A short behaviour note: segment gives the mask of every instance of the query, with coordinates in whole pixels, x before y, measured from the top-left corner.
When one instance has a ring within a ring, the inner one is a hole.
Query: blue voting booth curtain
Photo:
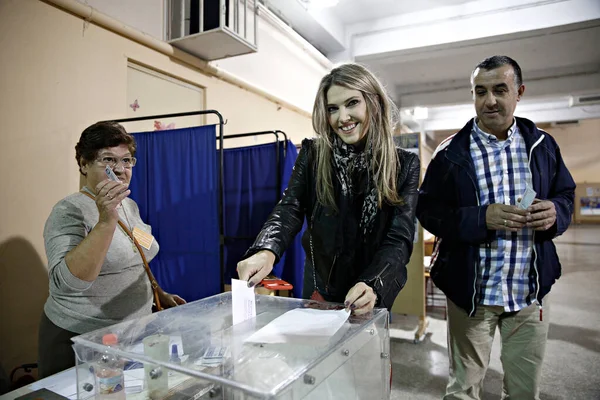
[[[301,230],[285,253],[285,263],[281,278],[293,284],[294,288],[293,293],[296,298],[302,297],[304,267],[305,259],[305,253],[303,249],[301,240],[306,228],[306,221]],[[298,155],[297,147],[290,141],[288,141],[287,152],[283,166],[283,174],[282,185],[283,191],[287,187]]]
[[[229,283],[232,278],[238,278],[236,270],[237,263],[251,245],[276,204],[280,200],[282,192],[277,191],[277,174],[282,174],[282,190],[286,189],[297,155],[297,151],[294,145],[288,140],[286,156],[283,158],[283,142],[279,144],[280,158],[280,171],[276,169],[276,143],[224,150],[224,175],[225,181],[224,200],[225,236],[230,238],[225,240],[225,284]],[[299,234],[274,269],[273,274],[291,283],[294,287],[293,293],[295,297],[301,297],[303,280],[304,256],[301,244],[301,234]],[[253,239],[236,239],[230,237],[250,237]]]
[[[131,185],[131,198],[137,202],[142,219],[152,227],[152,232],[161,247],[158,256],[149,264],[158,282],[165,291],[179,295],[188,301],[192,301],[219,293],[220,289],[218,190],[218,170],[216,146],[216,125],[153,132],[133,133],[137,143],[137,164],[133,169]]]

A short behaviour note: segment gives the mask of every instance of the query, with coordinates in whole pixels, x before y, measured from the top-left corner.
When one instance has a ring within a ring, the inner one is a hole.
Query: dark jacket
[[[281,200],[274,209],[252,246],[246,254],[245,258],[263,249],[269,249],[279,259],[302,227],[306,217],[307,228],[302,241],[306,255],[305,268],[305,283],[310,283],[309,290],[304,290],[304,297],[310,296],[313,287],[313,253],[316,266],[318,289],[327,301],[343,302],[350,288],[361,281],[372,287],[378,296],[377,306],[390,308],[407,279],[406,265],[412,252],[415,229],[415,214],[420,167],[418,156],[398,148],[397,150],[401,167],[398,171],[397,189],[405,204],[398,206],[384,205],[378,212],[371,232],[364,243],[348,232],[356,232],[361,207],[350,208],[357,211],[344,214],[327,208],[316,201],[316,139],[305,139],[303,143],[290,180]],[[335,193],[339,200],[341,191],[338,180],[334,178]]]
[[[431,275],[434,282],[446,295],[449,299],[473,316],[476,309],[476,282],[479,265],[479,247],[492,242],[496,239],[496,231],[487,229],[486,220],[487,205],[479,205],[479,187],[474,165],[470,153],[470,137],[473,126],[472,119],[455,135],[439,146],[428,168],[419,193],[417,216],[424,228],[441,239],[438,256],[432,268]],[[550,135],[536,127],[533,122],[522,118],[516,118],[517,124],[526,144],[534,189],[539,199],[551,200],[555,206],[557,214],[556,223],[548,231],[534,231],[534,251],[531,262],[530,278],[534,280],[536,289],[536,298],[540,303],[561,274],[561,266],[552,239],[565,232],[570,223],[573,211],[575,184],[562,159],[558,145]]]

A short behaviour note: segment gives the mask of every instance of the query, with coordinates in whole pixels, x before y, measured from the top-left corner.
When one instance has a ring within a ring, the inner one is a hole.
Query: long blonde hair
[[[383,86],[375,76],[367,69],[359,64],[347,63],[335,68],[322,79],[315,100],[312,117],[313,128],[319,138],[317,142],[317,175],[316,182],[317,200],[322,204],[337,209],[332,178],[332,164],[334,140],[335,133],[330,126],[327,108],[327,91],[334,85],[360,91],[365,99],[367,112],[367,118],[365,122],[366,138],[367,142],[365,150],[370,147],[372,156],[369,166],[377,191],[379,209],[385,201],[390,204],[401,204],[402,200],[397,192],[397,172],[400,167],[395,145],[393,139],[393,128],[398,114],[397,109],[387,94]]]

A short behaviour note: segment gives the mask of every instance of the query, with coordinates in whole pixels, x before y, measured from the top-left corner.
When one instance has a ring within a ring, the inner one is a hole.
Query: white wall
[[[109,15],[132,27],[153,37],[160,40],[164,40],[164,0],[76,0],[79,2],[90,6],[105,14]]]
[[[281,23],[274,23],[275,17],[262,6],[258,18],[258,53],[222,59],[211,63],[297,106],[306,111],[311,112],[317,88],[321,78],[329,71],[330,63],[324,56],[315,58],[314,54],[317,50],[291,29],[277,28]],[[165,20],[162,0],[78,0],[126,24],[161,40],[165,40],[164,34]],[[252,22],[250,5],[255,2],[248,0],[248,37],[252,42],[254,26]]]
[[[560,147],[565,164],[573,176],[576,183],[581,184],[585,182],[596,182],[600,181],[600,119],[592,119],[581,121],[576,125],[571,125],[559,126],[547,129],[547,132],[553,136]]]
[[[303,42],[300,38],[295,40],[278,28],[261,12],[258,24],[258,53],[250,54],[215,61],[211,63],[260,87],[307,111],[312,112],[315,95],[321,79],[329,70],[313,57],[298,44],[296,40]],[[310,46],[307,42],[305,46]]]

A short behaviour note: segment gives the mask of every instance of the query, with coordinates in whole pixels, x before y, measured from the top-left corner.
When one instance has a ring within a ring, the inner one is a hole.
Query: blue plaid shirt
[[[490,244],[485,244],[480,247],[480,262],[477,279],[479,304],[501,306],[507,311],[517,311],[531,304],[535,297],[535,283],[530,270],[533,247],[533,230],[528,227],[517,232],[497,231],[497,238]],[[516,205],[517,200],[525,192],[526,184],[532,185],[532,178],[528,163],[528,156],[525,142],[515,122],[509,130],[507,140],[501,141],[494,136],[482,131],[474,121],[470,144],[470,152],[474,163],[479,186],[480,205],[499,203],[509,205]]]

